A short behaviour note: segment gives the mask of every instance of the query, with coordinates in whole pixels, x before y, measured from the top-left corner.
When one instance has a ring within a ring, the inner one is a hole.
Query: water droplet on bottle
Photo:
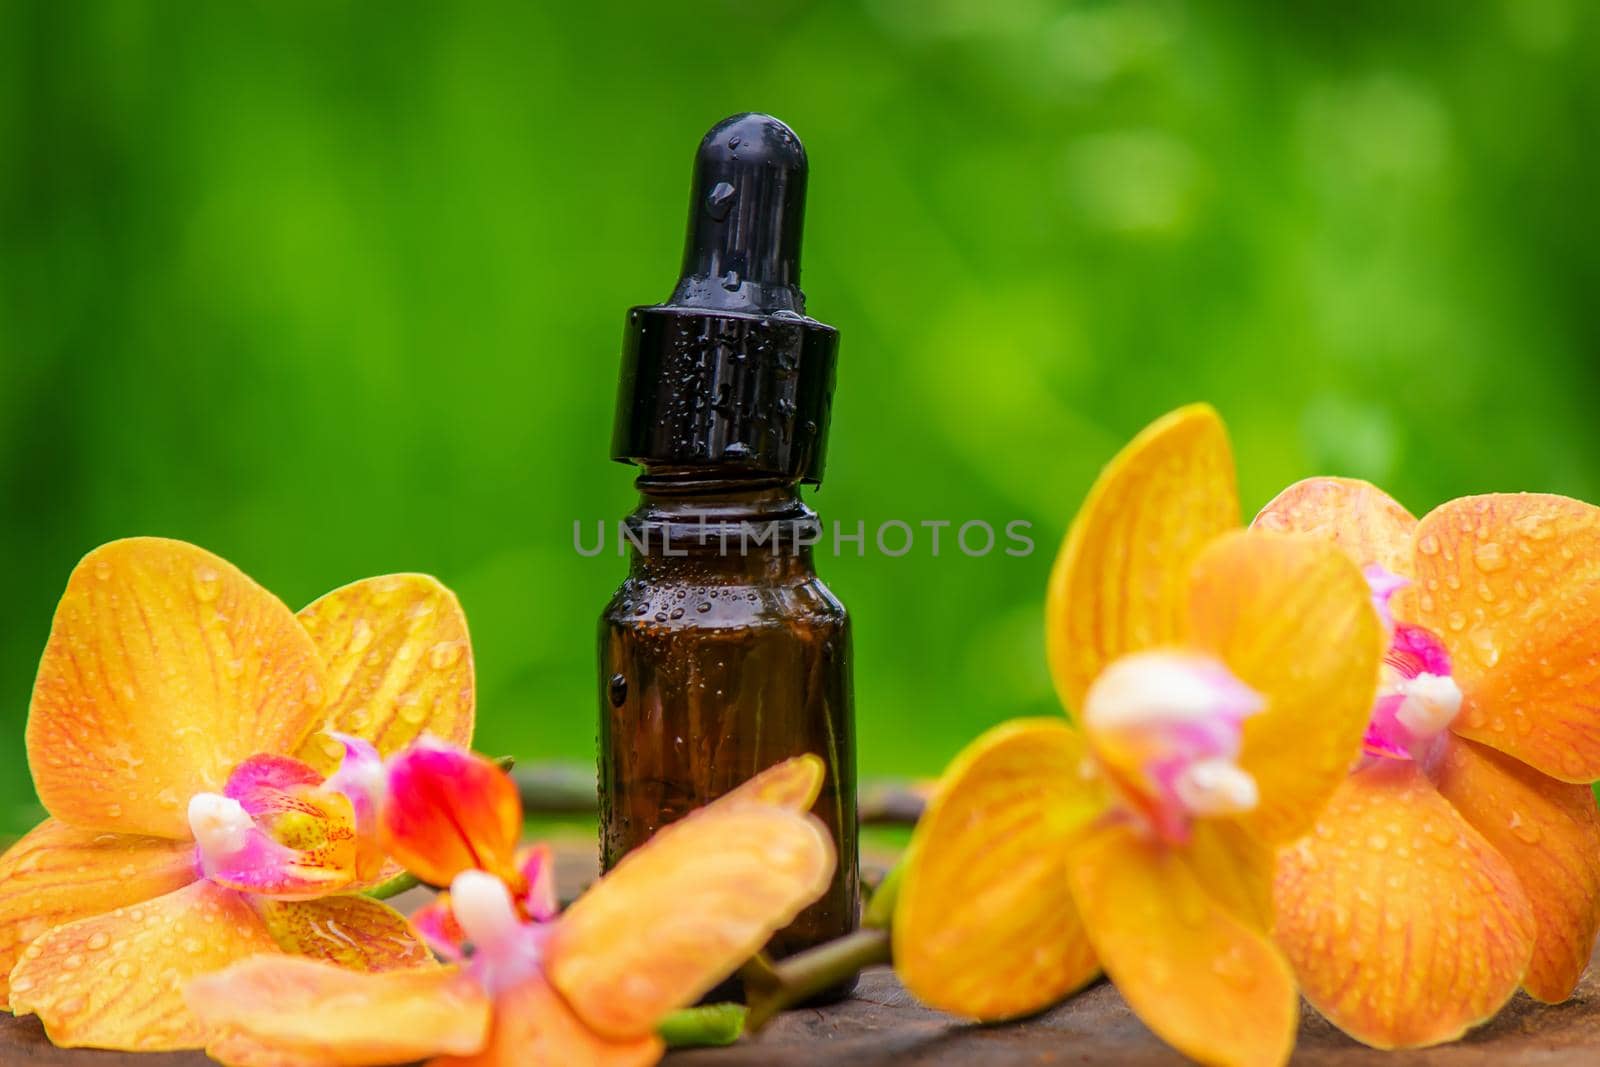
[[[733,185],[724,181],[716,184],[707,195],[707,211],[713,219],[720,222],[724,220],[730,212],[737,191]]]
[[[608,696],[612,706],[619,708],[624,704],[627,694],[627,681],[624,675],[617,672],[610,677],[608,685]]]

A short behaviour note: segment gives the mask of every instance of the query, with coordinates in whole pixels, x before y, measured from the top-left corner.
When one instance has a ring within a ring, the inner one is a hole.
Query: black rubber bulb
[[[667,303],[630,308],[625,331],[612,455],[651,470],[699,470],[709,475],[821,483],[839,337],[833,327],[808,316],[800,282],[800,254],[808,170],[806,151],[790,127],[770,116],[744,113],[721,121],[702,138],[695,156],[685,252],[681,276]]]
[[[785,311],[804,314],[804,296],[799,287],[800,256],[808,162],[802,142],[786,124],[768,115],[747,112],[721,121],[704,136],[696,156],[682,275],[667,306],[762,314]]]

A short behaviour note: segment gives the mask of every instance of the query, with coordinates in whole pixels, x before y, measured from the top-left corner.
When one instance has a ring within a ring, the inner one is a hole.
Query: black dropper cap
[[[612,455],[616,460],[660,468],[773,477],[787,481],[820,482],[836,362],[837,330],[806,316],[799,271],[807,166],[805,149],[793,131],[772,116],[751,113],[730,117],[709,130],[697,151],[682,274],[667,303],[631,308],[626,328]]]

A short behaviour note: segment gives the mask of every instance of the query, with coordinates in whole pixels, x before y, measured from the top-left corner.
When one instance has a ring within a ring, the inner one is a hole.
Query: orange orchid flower
[[[1277,879],[1278,939],[1294,965],[1307,998],[1334,1024],[1366,1044],[1387,1048],[1443,1043],[1493,1016],[1520,985],[1539,1001],[1559,1002],[1571,995],[1589,959],[1600,925],[1600,816],[1588,783],[1600,775],[1600,658],[1593,653],[1600,628],[1600,508],[1562,497],[1528,494],[1469,497],[1446,503],[1419,521],[1386,494],[1365,482],[1321,477],[1295,484],[1268,505],[1254,523],[1259,528],[1312,534],[1336,543],[1367,569],[1376,595],[1388,610],[1392,638],[1366,739],[1366,757],[1341,785],[1311,834],[1282,852]]]
[[[1281,1064],[1290,1053],[1298,1020],[1298,996],[1289,963],[1270,939],[1272,850],[1304,832],[1358,754],[1383,645],[1382,629],[1359,568],[1331,546],[1309,539],[1240,530],[1232,457],[1224,426],[1209,406],[1174,411],[1142,432],[1102,473],[1066,538],[1051,577],[1047,609],[1048,653],[1058,694],[1080,719],[1020,719],[990,730],[954,759],[913,836],[893,916],[895,969],[912,993],[933,1007],[988,1021],[1034,1013],[1084,985],[1103,967],[1134,1011],[1163,1039],[1201,1063],[1244,1066]]]
[[[424,729],[466,742],[473,726],[473,669],[465,621],[455,597],[430,577],[397,575],[354,582],[295,614],[229,563],[186,542],[144,538],[112,542],[91,552],[74,570],[54,619],[34,688],[26,737],[31,774],[50,817],[0,858],[0,1004],[17,1014],[37,1013],[55,1044],[150,1050],[200,1047],[204,1036],[181,996],[186,981],[261,952],[293,953],[364,971],[432,963],[403,916],[353,892],[384,877],[371,788],[381,755],[397,751]]]
[[[272,955],[245,962],[190,985],[189,1002],[210,1031],[209,1055],[230,1067],[356,1067],[431,1059],[432,1067],[648,1067],[665,1052],[655,1028],[665,1015],[700,998],[826,890],[836,858],[828,832],[808,811],[822,785],[823,765],[810,755],[776,765],[738,789],[660,831],[558,916],[547,848],[515,851],[522,810],[510,778],[481,758],[450,747],[422,745],[392,762],[383,824],[390,846],[422,880],[452,887],[417,917],[418,925],[450,965],[434,971],[359,975],[311,960]]]

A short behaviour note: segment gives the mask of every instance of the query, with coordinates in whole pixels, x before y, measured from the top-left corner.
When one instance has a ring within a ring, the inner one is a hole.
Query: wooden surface
[[[1109,983],[1102,983],[1032,1020],[1000,1028],[968,1025],[915,1005],[886,969],[865,973],[854,998],[832,1007],[787,1013],[757,1038],[729,1048],[678,1051],[667,1056],[666,1067],[966,1067],[1043,1067],[1047,1065],[1115,1064],[1121,1067],[1166,1067],[1187,1061],[1162,1045],[1133,1017]],[[1418,1051],[1382,1053],[1361,1047],[1305,1010],[1294,1065],[1362,1065],[1398,1067],[1517,1067],[1524,1065],[1574,1067],[1600,1065],[1600,971],[1592,967],[1572,1002],[1554,1007],[1539,1006],[1520,994],[1496,1020],[1453,1045]],[[56,1050],[46,1042],[36,1021],[0,1015],[0,1064],[4,1067],[201,1067],[210,1062],[201,1054],[133,1054]]]
[[[980,1067],[1104,1064],[1131,1067],[1179,1066],[1187,1061],[1158,1042],[1129,1011],[1113,987],[1103,982],[1034,1019],[1006,1026],[983,1028],[916,1006],[886,968],[865,973],[854,997],[834,1006],[791,1012],[774,1021],[764,1033],[730,1048],[678,1051],[666,1057],[667,1067]],[[1600,1067],[1600,962],[1596,960],[1571,1002],[1555,1007],[1540,1006],[1520,994],[1494,1021],[1452,1045],[1427,1050],[1381,1053],[1357,1045],[1305,1008],[1293,1064],[1425,1067]],[[53,1049],[34,1019],[14,1019],[0,1012],[0,1067],[201,1067],[211,1062],[201,1054],[135,1054]],[[554,841],[563,898],[574,895],[594,870],[595,847],[591,838]],[[394,901],[402,907],[426,902],[428,895],[418,892]],[[869,854],[864,865],[873,867],[893,858]]]

